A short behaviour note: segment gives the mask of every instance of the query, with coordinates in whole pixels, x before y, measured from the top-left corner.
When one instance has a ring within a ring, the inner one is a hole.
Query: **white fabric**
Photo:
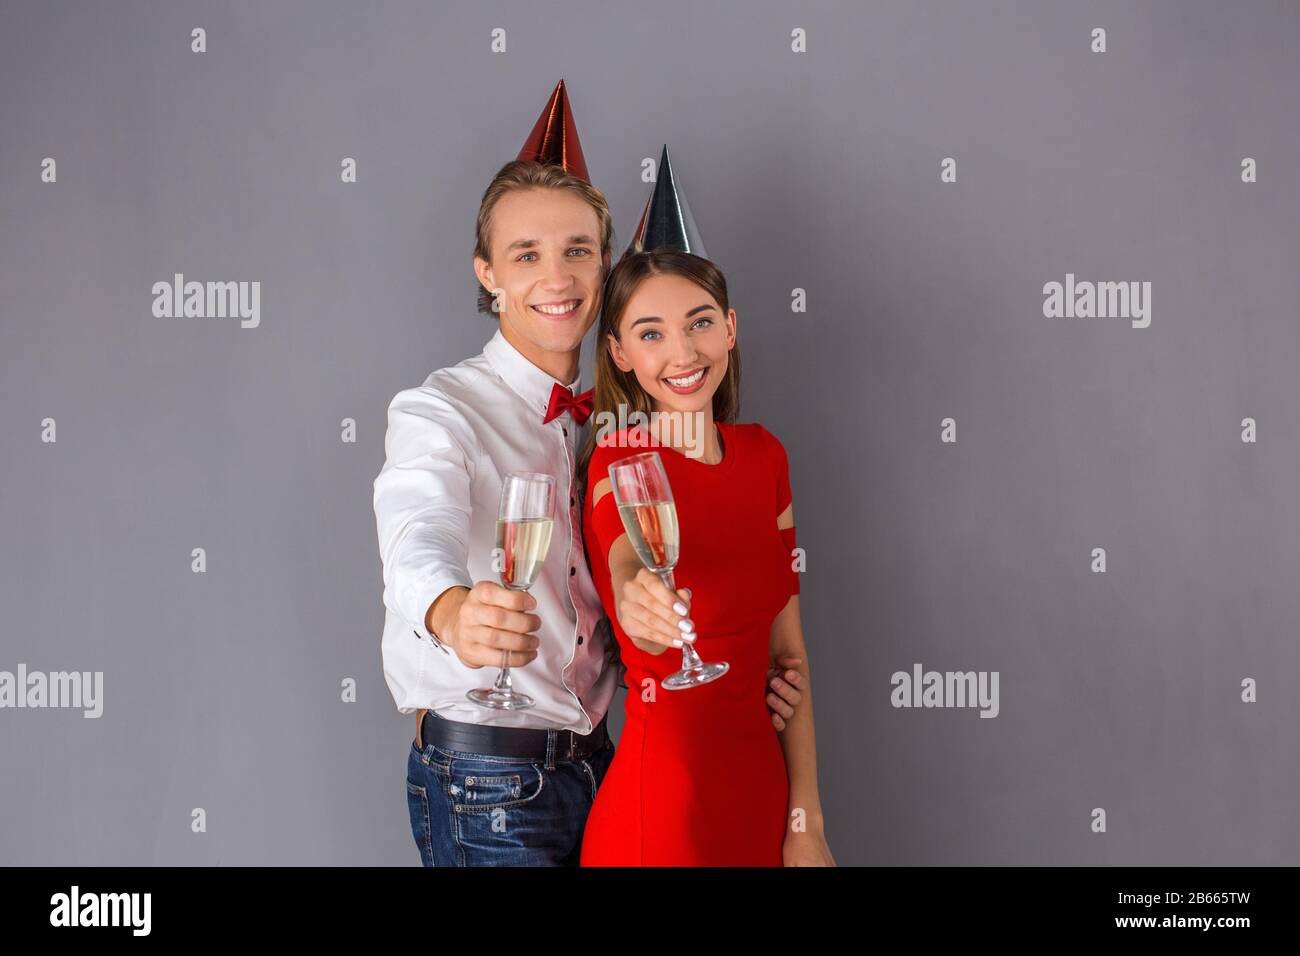
[[[512,346],[498,329],[480,355],[432,373],[421,386],[400,391],[389,404],[384,464],[374,483],[374,502],[383,575],[386,616],[382,640],[383,673],[400,713],[426,708],[450,719],[490,725],[567,729],[588,734],[605,714],[617,686],[617,666],[607,666],[606,643],[614,641],[586,564],[581,533],[581,500],[575,482],[575,452],[581,432],[568,412],[543,425],[543,418],[555,380]],[[491,566],[502,477],[509,471],[539,471],[556,477],[556,515],[550,549],[531,593],[539,605],[531,612],[541,617],[539,657],[510,671],[514,688],[534,698],[536,706],[520,711],[494,711],[466,699],[468,689],[491,686],[497,667],[469,668],[428,633],[423,621],[429,605],[449,587],[500,578]],[[575,395],[580,392],[580,378],[569,386]]]

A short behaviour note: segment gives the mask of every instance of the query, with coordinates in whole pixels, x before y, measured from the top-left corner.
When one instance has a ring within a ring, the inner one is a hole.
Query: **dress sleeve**
[[[770,445],[776,493],[776,507],[775,514],[778,518],[792,502],[792,496],[789,478],[788,456],[781,442],[771,433],[764,428],[763,432]],[[796,527],[793,526],[779,530],[785,549],[786,559],[790,568],[792,595],[800,594],[800,573],[794,569],[794,550],[796,546]]]
[[[770,431],[759,425],[763,438],[766,443],[776,492],[776,503],[775,516],[779,516],[792,502],[787,455],[783,445]]]
[[[601,564],[607,564],[609,548],[625,531],[612,489],[605,492],[598,502],[593,506],[591,521],[592,531],[600,551]],[[588,496],[594,498],[595,489],[600,482],[608,478],[608,466],[615,459],[610,451],[597,446],[592,455],[588,470]]]

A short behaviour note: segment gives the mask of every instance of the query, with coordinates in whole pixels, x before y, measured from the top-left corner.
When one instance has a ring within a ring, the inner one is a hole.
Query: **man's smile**
[[[582,299],[568,299],[530,305],[531,309],[549,319],[562,320],[575,316],[583,301]]]

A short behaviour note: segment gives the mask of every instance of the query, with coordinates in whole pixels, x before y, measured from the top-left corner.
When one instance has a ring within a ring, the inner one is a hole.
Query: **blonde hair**
[[[566,189],[576,194],[594,210],[598,220],[602,257],[611,250],[613,242],[613,228],[607,200],[601,191],[586,181],[565,171],[561,166],[522,160],[514,160],[504,165],[495,175],[483,195],[477,217],[474,256],[490,261],[490,233],[493,213],[498,202],[511,192],[536,188]],[[494,295],[480,283],[476,283],[478,294],[478,312],[495,315],[493,307]]]

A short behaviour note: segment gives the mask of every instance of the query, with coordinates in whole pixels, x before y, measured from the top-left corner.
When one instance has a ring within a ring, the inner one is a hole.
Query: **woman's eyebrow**
[[[686,318],[689,318],[703,311],[708,311],[716,309],[711,303],[706,303],[693,308],[686,313]],[[645,316],[635,320],[628,328],[634,328],[636,325],[647,322],[663,322],[662,318],[657,316]]]

